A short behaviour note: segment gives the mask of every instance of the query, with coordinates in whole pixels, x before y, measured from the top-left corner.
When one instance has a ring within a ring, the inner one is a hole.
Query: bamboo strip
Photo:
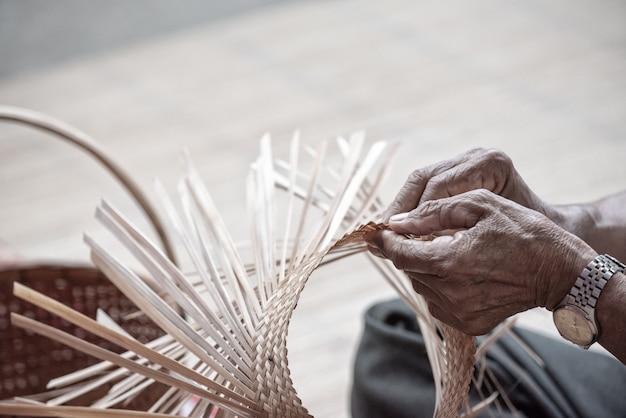
[[[148,270],[150,279],[141,278],[120,263],[87,235],[84,239],[90,247],[92,260],[130,300],[167,333],[168,337],[143,345],[119,331],[87,318],[44,296],[18,285],[15,291],[17,295],[128,350],[122,354],[116,354],[19,315],[11,316],[17,325],[73,346],[104,361],[97,365],[55,381],[54,385],[75,383],[93,378],[98,371],[109,371],[106,375],[84,383],[84,391],[106,382],[114,382],[110,392],[92,405],[97,417],[118,415],[98,411],[102,407],[110,407],[138,396],[156,381],[171,386],[142,417],[162,416],[183,413],[193,416],[310,416],[298,397],[292,382],[288,365],[286,338],[292,312],[311,273],[319,266],[365,251],[364,236],[369,230],[386,226],[370,223],[383,206],[377,195],[391,165],[389,161],[397,150],[397,144],[375,143],[363,155],[365,139],[363,132],[356,132],[348,139],[338,138],[337,145],[342,160],[335,166],[326,161],[327,146],[325,141],[315,150],[305,146],[305,153],[313,158],[313,166],[307,174],[301,171],[299,133],[292,139],[288,161],[275,160],[269,136],[262,138],[260,158],[255,163],[248,182],[249,212],[253,216],[252,243],[253,263],[244,263],[238,246],[232,240],[207,190],[187,155],[185,165],[186,175],[178,187],[183,210],[181,217],[160,185],[157,189],[175,232],[181,238],[197,272],[184,273],[110,205],[104,201],[95,215]],[[414,292],[409,280],[389,263],[370,257],[378,271],[415,312],[424,337],[436,387],[436,417],[456,417],[463,406],[470,412],[466,396],[474,361],[509,328],[503,327],[476,349],[473,339],[440,323],[430,316],[426,301]],[[68,416],[85,416],[80,409],[67,409],[59,404],[72,398],[68,389],[54,394],[50,392],[20,401],[39,407],[38,401],[48,399],[50,413]],[[276,188],[287,192],[286,219],[277,219]],[[482,376],[493,376],[485,367],[474,381],[488,389],[499,383]],[[484,397],[479,407],[484,408],[488,402],[500,403],[496,392]],[[187,316],[185,321],[165,300],[175,301]],[[302,206],[296,216],[296,199],[302,199]]]
[[[355,191],[354,199],[359,196],[360,192],[364,192],[364,188],[367,184],[368,188],[367,192],[363,194],[365,198],[361,204],[361,208],[353,217],[352,221],[345,229],[351,231],[357,230],[360,224],[366,223],[371,220],[365,218],[366,211],[370,211],[378,198],[378,193],[384,182],[392,166],[389,162],[394,158],[400,144],[396,143],[389,146],[386,150],[387,152],[383,161],[379,163],[381,167],[375,177],[373,184],[368,184],[367,179],[367,174],[372,170],[364,165],[364,174],[362,179],[359,183],[359,187]],[[374,156],[377,161],[380,156]]]
[[[99,409],[109,409],[126,401],[129,401],[142,391],[156,382],[152,379],[146,378],[142,375],[134,374],[125,379],[123,386],[114,387],[107,395],[90,405],[92,408]],[[154,369],[154,366],[148,366]]]
[[[112,363],[104,361],[66,375],[53,379],[48,383],[47,387],[52,388],[61,387],[72,384],[90,377],[98,373],[103,372],[109,368],[115,367]],[[146,344],[147,347],[155,350],[159,347],[162,346],[164,342],[169,341],[169,342],[174,341],[173,336],[166,334]],[[131,358],[137,355],[133,352],[126,352],[121,354],[123,358]]]
[[[11,416],[18,416],[31,417],[34,415],[41,417],[64,417],[87,418],[113,418],[117,417],[124,418],[171,418],[171,415],[144,412],[140,411],[111,409],[104,410],[87,407],[69,406],[53,406],[14,404],[4,402],[0,402],[0,411],[4,414]]]
[[[279,282],[284,282],[290,269],[288,255],[288,251],[292,221],[294,211],[295,197],[294,192],[296,185],[297,177],[299,170],[299,160],[300,138],[299,131],[296,131],[292,139],[290,150],[290,165],[292,168],[290,171],[289,183],[287,193],[288,197],[286,219],[286,224],[282,244],[282,251],[280,259],[280,266],[279,271],[280,273]],[[274,180],[274,184],[272,184],[272,189],[276,188],[276,180]],[[276,177],[274,167],[271,167],[275,177]]]
[[[131,372],[123,368],[118,368],[90,382],[84,382],[74,387],[69,391],[59,396],[53,397],[46,402],[47,405],[60,405],[65,403],[102,386],[112,381],[118,380]],[[158,352],[174,359],[178,358],[182,352],[180,344],[174,343]],[[138,364],[145,365],[149,360],[145,358],[137,358],[136,361]],[[121,357],[127,358],[130,356],[125,356],[126,352]],[[84,378],[92,377],[90,375]]]
[[[337,202],[337,206],[332,209],[333,216],[325,237],[320,247],[326,248],[335,237],[340,226],[343,221],[348,210],[352,205],[358,189],[360,187],[363,180],[370,172],[373,166],[376,162],[387,145],[383,142],[378,142],[373,145],[369,151],[363,163],[358,168],[355,162],[355,173],[351,175],[347,184],[344,190],[337,194],[340,198]]]
[[[511,320],[507,320],[502,323],[485,338],[477,348],[475,353],[475,357],[478,358],[485,355],[490,346],[503,336],[504,334],[509,333],[515,324],[515,319]]]
[[[256,276],[256,285],[261,305],[265,309],[267,303],[275,289],[275,285],[273,284],[273,280],[266,281],[264,280],[269,274],[268,270],[272,268],[267,265],[266,257],[262,256],[266,242],[263,236],[262,225],[260,221],[258,226],[253,223],[250,230],[250,236],[252,248],[254,254],[261,254],[261,256],[254,256],[254,272]],[[255,205],[249,205],[248,210],[248,216],[252,219],[257,213],[257,207],[261,202],[261,198],[258,192],[258,176],[252,168],[247,178],[246,186],[246,193],[247,201],[253,201],[258,203]]]
[[[223,271],[227,279],[226,283],[232,291],[243,316],[242,326],[246,329],[248,334],[253,335],[257,323],[262,315],[261,306],[255,293],[250,284],[243,264],[234,245],[221,220],[207,191],[196,177],[195,172],[191,172],[185,179],[185,184],[190,193],[191,199],[198,209],[199,219],[212,233],[218,244],[214,247],[220,262],[224,267]]]
[[[174,403],[175,396],[179,394],[178,388],[171,387],[162,395],[160,399],[155,402],[149,409],[148,412],[156,412],[165,413],[169,408],[170,403]]]
[[[102,309],[98,308],[96,312],[96,322],[119,333],[124,335],[129,338],[134,338],[125,330],[118,324]]]
[[[185,179],[195,203],[198,205],[199,213],[218,239],[220,245],[220,254],[224,256],[225,265],[231,266],[233,275],[229,281],[240,286],[242,291],[245,292],[246,300],[249,305],[241,304],[250,310],[249,315],[243,317],[250,321],[246,324],[251,334],[255,328],[254,326],[262,315],[261,308],[255,293],[247,279],[243,265],[238,253],[223,221],[203,183],[200,180],[190,160],[187,158],[186,163],[187,175]]]
[[[110,280],[154,321],[167,332],[172,335],[191,352],[192,352],[233,383],[237,383],[236,379],[219,363],[208,353],[216,351],[182,318],[152,292],[135,274],[118,263],[86,234],[85,239],[92,250],[92,260],[107,276]],[[241,389],[246,395],[251,395],[249,388],[240,384]]]
[[[153,247],[145,237],[135,229],[116,211],[108,203],[104,202],[96,211],[96,216],[135,256],[151,274],[161,287],[165,289],[173,299],[196,323],[200,325],[209,336],[216,341],[227,342],[221,346],[231,358],[242,359],[243,365],[240,361],[238,365],[244,372],[246,376],[238,376],[243,382],[250,373],[250,360],[244,355],[240,355],[241,350],[235,351],[235,348],[240,346],[238,342],[229,337],[244,339],[236,327],[232,333],[224,328],[222,324],[211,311],[188,283],[181,271]],[[240,372],[231,367],[230,372],[237,376]],[[174,284],[176,283],[188,292],[184,293]],[[217,326],[219,332],[214,332]],[[227,358],[224,362],[230,364]],[[207,315],[211,322],[207,322]],[[213,355],[216,359],[220,357]],[[171,277],[176,282],[172,282]],[[197,302],[195,306],[192,302]]]
[[[313,186],[312,190],[309,190],[309,187],[305,187],[295,184],[292,192],[294,197],[298,198],[303,201],[309,199],[312,207],[319,209],[323,213],[329,212],[329,207],[322,197],[318,196],[318,192],[324,188],[320,185],[315,183],[310,176],[302,172],[298,172],[296,177],[298,181],[306,182]],[[291,166],[288,162],[281,160],[275,160],[275,184],[277,188],[288,192],[290,185],[289,177],[291,176]],[[323,152],[314,152],[315,158],[323,158],[325,151]],[[320,145],[326,147],[328,141],[322,141]],[[319,166],[322,167],[321,161],[317,159],[315,161],[320,163]],[[285,173],[278,171],[279,169],[285,171]]]
[[[251,178],[255,180],[254,194],[256,198],[255,213],[252,219],[253,235],[258,235],[259,242],[265,244],[256,247],[258,254],[257,259],[261,260],[261,270],[256,273],[264,277],[263,283],[269,295],[274,294],[278,286],[275,264],[277,259],[276,252],[276,238],[275,234],[276,226],[275,222],[276,210],[274,204],[274,175],[272,149],[269,134],[265,134],[260,141],[260,155],[251,170]]]
[[[243,358],[250,358],[249,354],[252,350],[252,331],[246,327],[242,325],[242,319],[235,308],[235,304],[228,294],[225,282],[226,275],[220,273],[214,256],[211,254],[209,240],[203,232],[198,216],[194,216],[190,194],[187,185],[183,182],[179,188],[183,207],[189,226],[193,233],[186,234],[181,221],[179,228],[175,228],[185,245],[189,245],[188,252],[196,268],[198,275],[206,293],[217,306],[217,316],[222,315],[222,319],[218,321],[233,332],[244,352]],[[187,235],[195,235],[198,240],[201,254],[191,246]],[[201,258],[203,256],[206,268],[202,266]],[[174,223],[178,219],[174,217]]]
[[[364,138],[361,136],[353,135],[350,139],[350,143],[351,149],[344,162],[341,176],[336,191],[333,195],[328,213],[335,216],[326,216],[321,227],[316,234],[313,234],[310,246],[304,250],[307,255],[314,252],[311,247],[318,248],[324,248],[324,246],[318,245],[326,240],[328,243],[333,237],[333,233],[328,233],[332,225],[339,224],[335,219],[342,218],[343,214],[337,210],[342,204],[342,197],[351,183],[354,173],[357,168],[361,150],[363,146]]]
[[[52,327],[18,314],[11,313],[12,324],[66,344],[95,357],[106,360],[132,371],[154,379],[162,383],[190,392],[207,399],[213,399],[224,407],[235,412],[240,413],[244,416],[251,417],[251,410],[245,407],[219,395],[183,381],[176,379],[165,373],[153,370],[147,367],[126,359],[119,355],[92,344]],[[59,407],[49,407],[53,409]],[[0,412],[4,412],[1,408]]]
[[[225,395],[254,409],[254,405],[250,400],[235,393],[224,389],[222,385],[217,385],[211,380],[178,362],[145,346],[134,339],[100,324],[88,317],[42,294],[15,282],[14,287],[14,294],[20,298],[52,313],[72,323],[77,326],[89,331],[128,350],[176,373],[189,381],[196,382]]]
[[[299,246],[301,241],[309,211],[313,204],[313,192],[316,188],[318,183],[321,165],[322,162],[326,154],[327,146],[327,142],[323,141],[320,145],[318,151],[315,156],[315,160],[313,165],[312,172],[309,178],[309,185],[300,217],[300,221],[295,235],[294,242],[290,258],[291,262],[287,274],[291,275],[295,267],[303,256],[304,252],[300,253],[303,255],[298,255]]]

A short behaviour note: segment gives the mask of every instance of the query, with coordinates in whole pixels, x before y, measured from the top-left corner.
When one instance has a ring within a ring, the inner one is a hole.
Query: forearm
[[[626,191],[619,193],[591,203],[554,206],[547,214],[553,221],[566,230],[580,237],[599,253],[607,253],[622,261],[626,260]]]
[[[596,316],[600,331],[599,343],[623,363],[626,364],[626,321],[624,320],[626,317],[626,275],[623,273],[616,273],[608,282],[602,292],[596,307]]]
[[[619,193],[591,203],[571,205],[554,206],[547,215],[562,228],[579,237],[600,254],[606,253],[623,262],[626,258],[626,191]],[[596,320],[599,326],[600,334],[598,342],[624,364],[626,364],[626,297],[626,275],[622,273],[616,273],[603,289],[596,308]]]

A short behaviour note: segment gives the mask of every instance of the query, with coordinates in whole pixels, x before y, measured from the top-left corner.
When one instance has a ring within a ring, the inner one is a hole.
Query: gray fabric
[[[517,327],[513,332],[528,344],[546,363],[545,369],[541,367],[509,336],[504,336],[487,351],[487,363],[517,409],[516,415],[493,406],[480,417],[493,417],[626,417],[626,366],[615,359],[601,354],[582,350],[569,343],[545,337]],[[351,405],[353,418],[394,417],[433,417],[435,390],[422,336],[412,311],[398,299],[373,305],[366,313],[364,331],[355,359]],[[469,394],[474,404],[480,399],[473,387]]]

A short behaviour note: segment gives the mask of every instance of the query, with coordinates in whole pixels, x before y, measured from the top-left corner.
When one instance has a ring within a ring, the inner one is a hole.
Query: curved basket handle
[[[89,154],[97,160],[124,186],[144,212],[154,227],[162,243],[167,256],[174,262],[176,261],[172,245],[166,234],[165,230],[152,205],[140,188],[132,179],[101,147],[95,140],[76,128],[66,123],[44,114],[30,110],[16,107],[0,105],[0,120],[19,123],[48,132],[74,144]]]

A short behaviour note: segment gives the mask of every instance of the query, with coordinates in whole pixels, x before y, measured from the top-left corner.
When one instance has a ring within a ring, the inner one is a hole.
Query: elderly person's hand
[[[562,300],[583,268],[598,254],[582,240],[560,228],[543,215],[483,189],[437,200],[426,201],[417,206],[415,199],[405,205],[402,199],[396,200],[397,208],[408,210],[389,219],[390,231],[377,231],[366,236],[368,243],[375,254],[388,258],[411,279],[415,290],[426,298],[432,315],[455,328],[472,335],[484,334],[511,315],[540,305],[551,309]],[[496,192],[506,190],[521,196],[527,192],[510,176],[516,174],[509,172],[505,174],[494,174],[488,182]],[[438,236],[429,242],[408,238],[406,235],[425,235],[446,230],[457,230],[451,235]],[[445,188],[432,188],[429,193],[420,196],[440,197]],[[487,182],[484,176],[480,181]]]
[[[500,150],[477,148],[464,153],[454,158],[413,171],[383,216],[385,222],[394,214],[407,212],[415,208],[423,202],[452,196],[476,189],[485,189],[527,207],[545,214],[552,208],[542,201],[526,184],[515,168],[510,158]]]

